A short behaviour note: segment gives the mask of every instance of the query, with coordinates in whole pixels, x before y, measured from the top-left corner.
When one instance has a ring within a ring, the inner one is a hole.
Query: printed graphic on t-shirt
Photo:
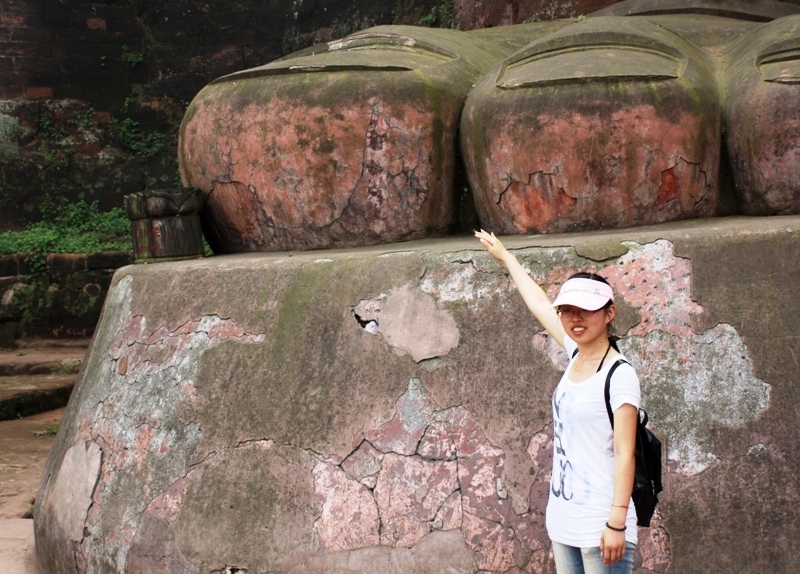
[[[589,474],[579,462],[570,457],[573,452],[573,443],[575,435],[575,427],[570,421],[575,421],[574,406],[574,395],[557,388],[553,395],[554,429],[554,470],[551,482],[551,490],[553,495],[574,504],[585,504],[588,500],[591,489]]]

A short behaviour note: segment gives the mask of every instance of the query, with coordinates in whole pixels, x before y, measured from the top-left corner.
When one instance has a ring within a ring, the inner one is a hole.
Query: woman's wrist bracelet
[[[608,522],[606,522],[605,526],[611,530],[618,532],[623,532],[626,530],[626,526],[619,528],[611,526],[610,526]]]
[[[628,509],[628,507],[629,506],[620,504],[612,503],[612,507],[618,507],[626,509]]]

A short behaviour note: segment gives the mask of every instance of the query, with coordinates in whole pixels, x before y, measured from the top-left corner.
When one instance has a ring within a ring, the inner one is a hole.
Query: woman
[[[609,326],[616,313],[612,289],[602,277],[588,273],[573,274],[563,285],[555,301],[551,303],[543,289],[528,275],[517,260],[493,234],[482,230],[475,233],[485,250],[506,267],[530,311],[547,331],[568,353],[570,363],[553,395],[554,453],[550,492],[546,515],[547,530],[552,542],[558,574],[630,574],[637,537],[636,514],[631,497],[635,467],[634,456],[636,428],[640,399],[639,382],[634,369],[627,363],[621,364],[613,374],[610,389],[610,400],[615,427],[610,425],[605,405],[604,388],[608,370],[621,356],[609,335]]]

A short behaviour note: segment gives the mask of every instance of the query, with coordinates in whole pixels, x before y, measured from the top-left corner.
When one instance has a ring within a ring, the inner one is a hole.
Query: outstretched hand
[[[505,263],[509,254],[502,242],[492,233],[487,232],[481,229],[480,231],[475,231],[475,237],[478,238],[481,244],[487,251],[493,257],[501,263]]]

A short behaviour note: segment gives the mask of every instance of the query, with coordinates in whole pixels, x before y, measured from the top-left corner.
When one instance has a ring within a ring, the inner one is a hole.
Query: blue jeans
[[[633,543],[627,541],[625,555],[618,561],[608,566],[604,565],[602,556],[599,547],[581,548],[569,546],[553,541],[552,546],[555,559],[557,574],[631,574],[632,570],[635,547]]]

